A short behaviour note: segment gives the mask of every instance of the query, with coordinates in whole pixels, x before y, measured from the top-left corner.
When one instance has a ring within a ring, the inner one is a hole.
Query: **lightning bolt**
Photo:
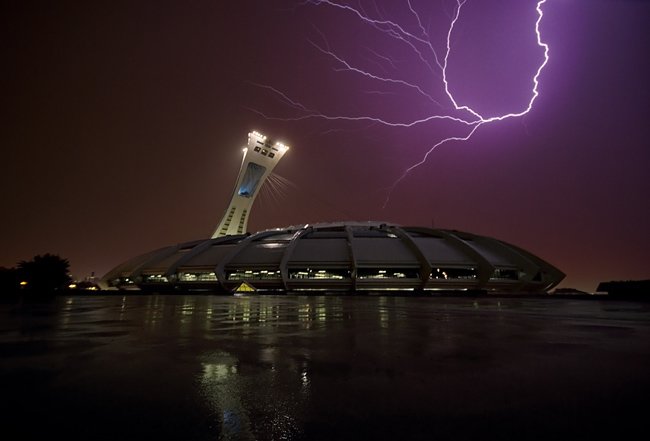
[[[293,99],[281,91],[269,85],[256,84],[272,93],[286,105],[299,112],[297,116],[286,118],[275,117],[254,109],[251,109],[265,118],[287,121],[301,121],[311,119],[345,122],[363,122],[377,124],[395,128],[409,128],[439,120],[458,124],[460,128],[465,127],[460,134],[440,139],[428,148],[421,160],[408,167],[393,183],[388,189],[383,207],[386,207],[394,190],[412,171],[426,162],[435,149],[447,143],[468,141],[480,127],[508,119],[521,117],[530,112],[539,94],[539,78],[549,59],[549,46],[541,40],[540,24],[544,16],[542,7],[548,0],[538,0],[536,4],[537,17],[534,28],[538,47],[543,49],[543,58],[532,79],[532,86],[530,98],[521,108],[504,114],[488,116],[482,114],[468,105],[460,103],[451,91],[448,75],[449,56],[452,51],[452,36],[459,20],[464,6],[470,0],[455,0],[455,5],[446,34],[446,46],[442,58],[437,52],[419,14],[413,6],[410,0],[406,0],[409,12],[417,22],[417,32],[412,32],[398,22],[384,18],[378,8],[376,14],[377,18],[373,18],[360,7],[355,7],[332,0],[305,0],[305,5],[334,8],[352,15],[360,22],[375,29],[387,37],[407,46],[433,75],[441,81],[444,93],[453,108],[450,112],[432,114],[421,118],[404,121],[390,120],[370,115],[347,115],[327,114],[308,107]],[[331,50],[324,35],[319,32],[321,37],[326,43],[323,45],[310,41],[313,46],[324,55],[332,59],[338,66],[335,71],[345,71],[364,76],[370,81],[397,86],[412,90],[440,109],[444,109],[443,105],[420,85],[395,77],[374,73],[360,67]],[[394,66],[391,59],[380,55],[369,49],[373,54]],[[427,53],[433,58],[433,62],[427,57]]]

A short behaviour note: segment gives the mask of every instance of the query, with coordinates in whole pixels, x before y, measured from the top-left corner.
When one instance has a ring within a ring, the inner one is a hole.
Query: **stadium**
[[[257,291],[262,292],[295,292],[310,291],[333,292],[427,291],[542,292],[550,290],[564,278],[564,274],[553,266],[523,249],[499,240],[466,232],[420,227],[404,227],[386,222],[346,222],[307,224],[267,230],[251,234],[245,232],[250,211],[261,186],[288,148],[280,143],[272,143],[259,133],[253,131],[250,135],[230,205],[211,238],[168,246],[136,257],[118,266],[105,275],[102,282],[110,287],[123,289],[136,288],[149,291],[182,291],[203,290],[217,292]]]

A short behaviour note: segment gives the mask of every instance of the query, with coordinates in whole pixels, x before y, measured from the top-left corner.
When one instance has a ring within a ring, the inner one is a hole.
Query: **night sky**
[[[101,275],[128,258],[159,247],[209,236],[222,216],[231,195],[248,131],[257,130],[292,147],[274,171],[288,183],[261,192],[249,220],[249,231],[309,222],[348,220],[384,220],[400,224],[455,229],[491,236],[525,248],[568,274],[561,286],[594,291],[599,281],[650,278],[650,155],[647,135],[650,95],[650,2],[638,0],[547,0],[540,28],[543,41],[550,45],[550,59],[539,78],[539,96],[526,116],[483,125],[469,141],[444,144],[395,186],[384,208],[392,184],[434,144],[447,136],[467,136],[467,126],[443,120],[401,129],[367,121],[326,120],[310,116],[316,111],[332,116],[366,116],[404,123],[436,114],[458,115],[445,94],[440,71],[421,44],[424,61],[407,45],[364,24],[349,10],[288,0],[258,1],[208,1],[4,2],[2,9],[2,144],[0,266],[13,267],[18,261],[48,252],[70,259],[73,276]],[[453,34],[447,74],[452,94],[487,117],[524,109],[531,96],[532,78],[544,55],[534,38],[536,0],[468,0]],[[412,1],[437,53],[444,56],[446,32],[456,1]],[[368,15],[398,22],[415,35],[419,28],[405,0],[378,1],[377,5],[363,0],[362,7]],[[389,84],[344,69],[326,50],[368,72],[418,85],[430,97],[402,84]],[[309,109],[291,106],[277,94],[268,85]]]

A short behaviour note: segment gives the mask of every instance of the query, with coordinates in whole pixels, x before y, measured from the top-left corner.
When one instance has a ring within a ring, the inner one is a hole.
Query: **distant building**
[[[464,232],[418,227],[404,227],[384,222],[342,222],[311,225],[307,224],[267,230],[252,234],[245,233],[248,217],[258,191],[287,148],[281,144],[268,142],[262,134],[250,133],[231,203],[211,238],[169,246],[136,257],[116,267],[104,276],[102,283],[111,287],[151,290],[206,290],[228,292],[239,290],[296,292],[303,291],[341,291],[345,292],[431,290],[454,291],[475,290],[523,292],[527,291],[544,292],[554,287],[565,277],[561,271],[525,250],[495,239]]]
[[[599,292],[606,292],[611,297],[630,299],[645,299],[650,300],[650,280],[641,280],[637,281],[616,281],[602,282],[598,285],[597,290]]]

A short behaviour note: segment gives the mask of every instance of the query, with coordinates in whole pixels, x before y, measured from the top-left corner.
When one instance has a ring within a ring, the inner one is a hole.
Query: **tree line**
[[[66,289],[72,281],[69,271],[70,264],[68,260],[60,257],[60,256],[47,253],[43,255],[37,255],[33,259],[26,261],[20,261],[16,267],[10,268],[0,267],[0,290],[4,293],[8,292],[13,293],[23,292],[33,294],[52,294],[58,291]]]

